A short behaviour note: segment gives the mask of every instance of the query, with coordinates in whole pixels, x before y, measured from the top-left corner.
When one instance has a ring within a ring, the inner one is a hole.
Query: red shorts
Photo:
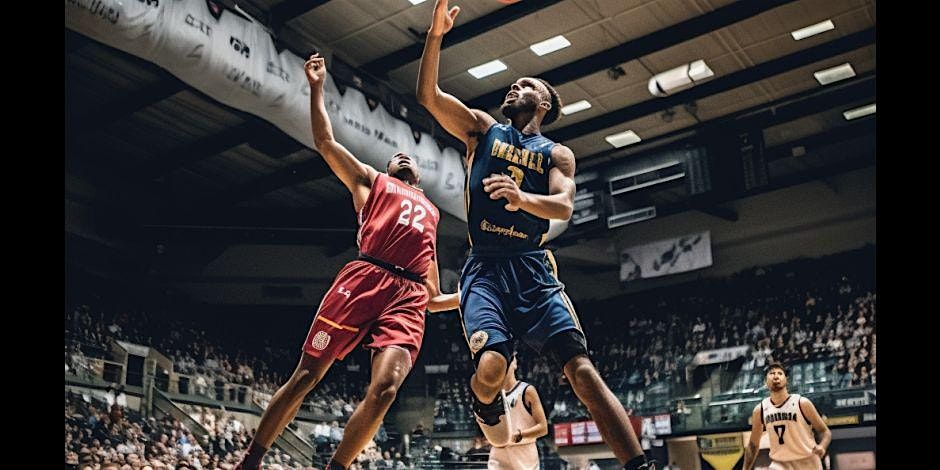
[[[370,340],[364,347],[377,349],[389,346],[399,346],[409,351],[413,365],[416,359],[423,339],[425,316],[429,295],[424,285],[404,278],[365,261],[357,260],[349,263],[340,271],[330,289],[324,296],[310,329],[303,348],[304,352],[316,358],[342,359],[369,335]]]

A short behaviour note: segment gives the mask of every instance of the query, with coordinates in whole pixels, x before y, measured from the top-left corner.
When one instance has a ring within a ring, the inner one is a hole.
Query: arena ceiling
[[[572,148],[580,171],[599,170],[702,136],[760,132],[768,168],[768,181],[760,187],[695,196],[667,187],[644,196],[664,215],[694,210],[732,221],[738,216],[727,203],[748,195],[874,166],[874,115],[848,121],[843,112],[874,103],[876,78],[875,1],[867,0],[525,0],[508,6],[494,0],[450,2],[463,7],[453,31],[444,38],[440,72],[442,89],[498,117],[497,107],[510,84],[519,76],[542,76],[555,86],[566,103],[586,101],[592,105],[542,129],[545,135]],[[317,154],[261,119],[216,102],[155,65],[65,29],[65,84],[67,104],[66,204],[93,208],[93,217],[108,235],[146,245],[199,245],[183,252],[193,266],[215,259],[227,246],[238,244],[316,245],[324,257],[346,252],[354,245],[355,222],[346,192]],[[265,24],[279,45],[305,57],[313,50],[324,51],[350,75],[399,94],[412,127],[440,136],[441,144],[454,144],[413,100],[419,56],[435,1],[383,0],[226,0],[217,2]],[[647,82],[655,74],[701,59],[715,74],[697,86],[666,97],[652,97]],[[447,215],[441,225],[442,246],[463,246],[465,224]],[[855,75],[823,86],[813,73],[848,63]],[[570,46],[539,57],[530,48],[531,44],[560,35],[566,38]],[[479,80],[467,70],[498,58],[509,68]],[[613,147],[604,137],[631,129],[642,141],[623,147]],[[791,32],[829,20],[834,28],[798,41]],[[591,239],[608,236],[605,227],[583,235]],[[75,247],[86,243],[79,234],[66,232]],[[598,253],[595,259],[608,259],[610,254]]]

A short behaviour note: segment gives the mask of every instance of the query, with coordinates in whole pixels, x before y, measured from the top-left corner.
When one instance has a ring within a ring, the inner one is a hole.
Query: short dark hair
[[[551,109],[547,112],[542,124],[548,125],[557,120],[560,114],[560,110],[563,105],[557,91],[546,80],[539,78],[535,78],[540,82],[548,89],[551,99]]]
[[[388,159],[386,166],[386,172],[387,172],[390,166],[392,160],[399,155],[405,155],[410,157],[409,155],[403,152],[399,151],[397,151],[394,155]]]
[[[764,370],[765,375],[774,369],[780,369],[784,374],[787,378],[789,375],[788,369],[780,362],[774,362],[767,365]]]

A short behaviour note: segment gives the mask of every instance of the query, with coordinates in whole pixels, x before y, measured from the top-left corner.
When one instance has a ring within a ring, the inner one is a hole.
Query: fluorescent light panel
[[[577,102],[566,105],[561,108],[561,113],[564,115],[568,115],[591,108],[592,106],[587,100],[582,100]]]
[[[820,71],[815,72],[814,75],[817,80],[821,85],[825,85],[853,77],[857,75],[849,62],[844,64]]]
[[[872,114],[876,113],[876,105],[877,104],[873,103],[868,105],[853,109],[843,112],[844,118],[847,120],[851,120],[863,117]]]
[[[792,32],[791,33],[794,40],[800,40],[834,29],[835,27],[831,20],[827,20]]]
[[[532,45],[529,47],[533,52],[539,56],[542,56],[570,46],[571,44],[563,35],[559,35]]]
[[[641,141],[641,139],[632,129],[627,131],[611,135],[605,137],[605,140],[613,146],[618,148],[633,144]]]
[[[507,66],[499,60],[494,60],[469,69],[468,72],[476,78],[480,79],[497,73],[506,70]]]

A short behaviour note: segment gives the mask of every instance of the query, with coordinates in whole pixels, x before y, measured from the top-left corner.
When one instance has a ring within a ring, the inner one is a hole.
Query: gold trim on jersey
[[[350,331],[356,333],[360,332],[359,328],[343,325],[332,321],[326,318],[322,317],[318,315],[315,319],[315,321],[322,321],[327,324],[333,327],[338,329]]]
[[[468,157],[467,162],[465,185],[465,197],[466,215],[469,222],[470,216],[470,194],[469,189],[470,181],[472,170],[472,166],[474,158],[474,153],[470,153]],[[472,249],[473,244],[472,241],[471,232],[468,224],[468,243]]]
[[[570,299],[563,290],[560,293],[567,309],[577,329],[583,333],[583,330],[576,312]],[[558,275],[557,263],[552,252],[546,249],[545,252],[552,268],[552,274],[556,281],[560,282]]]
[[[469,338],[467,334],[465,325],[462,313],[462,310],[460,306],[460,302],[458,302],[458,314],[463,335],[467,344],[469,350],[471,347]],[[458,279],[457,292],[459,295],[461,292],[461,287]]]

